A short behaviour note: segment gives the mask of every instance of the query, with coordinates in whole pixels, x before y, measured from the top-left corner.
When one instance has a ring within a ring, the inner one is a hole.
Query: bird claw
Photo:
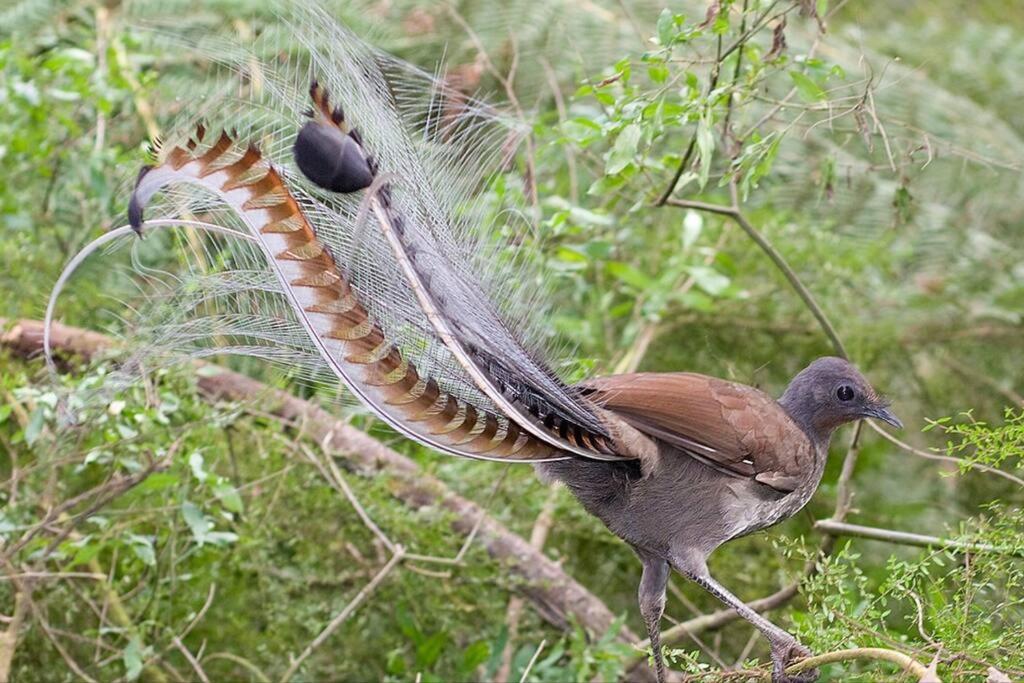
[[[814,683],[820,676],[818,669],[812,669],[793,674],[786,674],[785,669],[797,659],[805,658],[811,656],[811,651],[794,640],[772,643],[771,650],[771,656],[773,665],[771,679],[772,683]]]

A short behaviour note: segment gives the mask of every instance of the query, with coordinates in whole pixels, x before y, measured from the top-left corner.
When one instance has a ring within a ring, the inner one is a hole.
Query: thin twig
[[[928,459],[947,462],[999,476],[1009,480],[1024,488],[1024,480],[1003,470],[979,463],[966,463],[959,458],[926,451],[916,448],[894,436],[873,422],[868,420],[869,426],[884,438],[900,448],[916,456]]]
[[[326,456],[327,469],[321,464],[320,459],[306,444],[298,443],[299,448],[306,456],[320,471],[326,480],[337,490],[341,491],[352,506],[363,523],[385,546],[393,554],[395,545],[371,518],[354,494],[330,456]]]
[[[984,543],[973,543],[908,532],[852,524],[828,519],[816,521],[814,529],[834,535],[847,536],[882,541],[903,545],[932,548],[940,548],[962,552],[987,553],[1024,557],[1024,549],[1007,549]]]
[[[739,208],[736,187],[734,181],[730,186],[733,204],[730,206],[685,200],[667,199],[666,204],[671,206],[709,212],[730,217],[761,249],[781,272],[815,318],[830,341],[837,355],[848,359],[848,354],[838,334],[821,307],[793,269],[781,254],[761,232],[756,229]]]
[[[203,683],[210,683],[209,679],[199,663],[177,635],[172,640],[174,645],[183,655],[189,663],[199,679]]]
[[[313,641],[308,644],[299,657],[293,660],[281,678],[279,683],[287,683],[305,660],[337,630],[362,603],[374,592],[379,585],[388,575],[403,559],[405,555],[405,549],[399,545],[394,548],[394,554],[383,567],[328,624]]]
[[[235,654],[228,652],[217,652],[205,656],[202,660],[207,661],[218,659],[225,659],[240,665],[250,672],[260,683],[272,683],[264,672],[251,662],[244,658]]]
[[[204,617],[211,606],[216,592],[216,584],[211,582],[206,599],[203,605],[179,636],[180,638],[184,639]]]
[[[60,572],[28,571],[4,576],[0,576],[0,581],[19,579],[66,579],[70,578],[89,579],[103,581],[107,579],[106,575],[101,573],[83,572]]]
[[[520,679],[520,683],[526,683],[528,676],[540,654],[546,644],[546,639],[541,641],[527,665]]]
[[[508,681],[511,674],[511,668],[520,619],[524,605],[524,600],[519,594],[513,594],[509,599],[506,612],[506,642],[501,655],[501,663],[494,677],[496,683],[504,683]],[[534,522],[529,541],[531,546],[538,551],[542,549],[545,543],[554,519],[554,513],[559,493],[559,485],[551,485],[540,512]]]

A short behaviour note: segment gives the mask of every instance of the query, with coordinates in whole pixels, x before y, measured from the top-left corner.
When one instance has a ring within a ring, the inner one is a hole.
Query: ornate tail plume
[[[150,367],[170,349],[191,357],[228,351],[270,359],[320,383],[341,380],[362,403],[401,434],[444,452],[476,458],[537,461],[579,456],[601,459],[635,458],[648,453],[651,444],[558,378],[538,341],[544,337],[529,256],[510,249],[508,218],[515,215],[486,191],[494,174],[502,172],[522,131],[493,108],[448,88],[445,83],[368,47],[316,7],[299,6],[284,19],[303,43],[301,54],[259,42],[249,50],[204,44],[205,56],[227,71],[167,137],[154,165],[140,172],[129,202],[129,225],[90,244],[70,263],[53,294],[50,309],[69,274],[101,244],[164,227],[191,230],[185,273],[153,273],[136,260],[137,281],[155,291],[139,310],[134,367]]]

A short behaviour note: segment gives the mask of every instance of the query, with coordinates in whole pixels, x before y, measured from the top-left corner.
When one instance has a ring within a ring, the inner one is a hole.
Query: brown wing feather
[[[693,373],[636,373],[592,379],[581,385],[594,401],[610,412],[618,415],[640,431],[679,448],[720,470],[736,476],[751,477],[781,490],[789,490],[812,465],[813,450],[809,441],[775,400],[755,388]]]

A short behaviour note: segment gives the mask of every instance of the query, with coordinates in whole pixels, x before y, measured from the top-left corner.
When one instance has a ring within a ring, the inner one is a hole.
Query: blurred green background
[[[823,539],[812,522],[833,515],[847,435],[838,436],[823,485],[804,513],[778,527],[731,544],[712,557],[713,572],[743,599],[759,598],[804,575],[798,595],[773,615],[815,651],[873,645],[901,650],[937,667],[943,681],[985,680],[994,666],[1015,681],[1024,674],[1021,483],[970,467],[970,462],[1024,477],[1024,199],[1024,8],[1007,2],[714,2],[670,3],[590,0],[430,3],[390,1],[328,3],[331,13],[375,45],[507,103],[531,125],[533,158],[517,169],[535,183],[542,260],[559,294],[551,320],[552,336],[594,372],[691,370],[751,383],[777,395],[794,372],[834,347],[775,265],[728,215],[656,203],[685,159],[675,199],[729,206],[734,184],[741,213],[783,256],[829,317],[852,359],[893,401],[910,445],[966,462],[922,458],[865,429],[854,477],[851,523],[996,544],[1000,552],[967,555],[844,538],[812,577],[802,572]],[[45,532],[14,555],[5,554],[3,571],[103,571],[104,580],[53,579],[34,584],[32,605],[12,645],[11,681],[194,679],[196,673],[172,639],[212,600],[184,641],[212,680],[274,680],[387,559],[349,505],[303,457],[294,431],[245,405],[207,403],[187,371],[164,373],[154,384],[130,389],[69,435],[58,430],[57,394],[40,361],[4,355],[0,357],[0,536],[7,548],[52,509],[115,472],[137,472],[146,455],[179,444],[173,466],[82,521],[63,539]],[[170,22],[181,32],[247,42],[281,24],[263,2],[8,2],[0,19],[0,318],[39,318],[62,266],[85,243],[123,222],[127,185],[146,158],[146,141],[174,118],[204,81],[202,60],[153,40],[138,21]],[[543,640],[528,680],[615,680],[641,655],[612,634],[555,629],[527,604],[511,637],[506,614],[518,587],[501,565],[474,546],[463,565],[438,572],[397,571],[298,671],[295,680],[519,680]],[[494,497],[487,497],[503,466],[440,457],[356,417],[361,425],[527,538],[545,504],[555,517],[543,550],[604,601],[635,632],[644,632],[634,601],[639,567],[632,554],[561,491],[549,493],[528,468],[511,469]],[[390,537],[423,554],[453,555],[462,543],[440,510],[410,511],[391,496],[387,476],[349,478],[362,504]],[[698,680],[720,680],[722,666],[763,666],[768,649],[743,622],[674,643],[673,666]],[[88,262],[60,302],[62,321],[103,331],[119,329],[108,295],[132,301],[119,273],[97,257]],[[666,612],[676,621],[719,609],[701,590],[678,579]],[[858,661],[824,668],[825,680],[895,680],[890,665]],[[102,365],[64,377],[64,390],[103,383]],[[0,580],[0,615],[15,613],[12,582]],[[287,379],[250,363],[235,366],[277,385]]]

